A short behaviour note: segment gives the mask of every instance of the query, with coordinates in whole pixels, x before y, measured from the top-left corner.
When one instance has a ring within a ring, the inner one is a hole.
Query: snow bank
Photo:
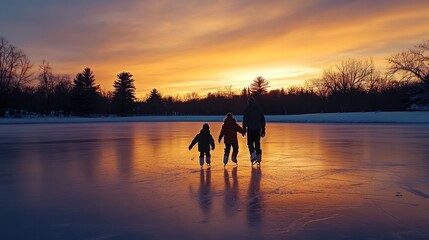
[[[354,113],[336,113],[314,114],[290,115],[267,115],[266,118],[267,122],[305,123],[386,123],[429,124],[429,112],[356,112]],[[138,116],[134,117],[95,117],[91,118],[77,117],[42,117],[20,118],[4,118],[0,119],[0,124],[18,124],[63,123],[90,123],[113,122],[219,122],[223,121],[224,116]],[[242,121],[242,116],[238,115],[236,117],[238,121]]]
[[[315,114],[291,115],[273,116],[269,116],[269,122],[284,122],[307,123],[403,123],[412,124],[417,123],[422,124],[420,123],[429,124],[429,112],[356,112],[352,113],[337,113]]]

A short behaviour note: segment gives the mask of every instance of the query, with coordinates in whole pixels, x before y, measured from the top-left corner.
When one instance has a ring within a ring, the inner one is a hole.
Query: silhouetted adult
[[[261,110],[257,105],[254,98],[250,97],[248,100],[248,105],[245,110],[243,118],[243,128],[247,133],[247,142],[250,154],[250,160],[253,164],[257,163],[260,164],[261,160],[262,151],[260,145],[260,139],[265,136],[265,119],[264,115]]]

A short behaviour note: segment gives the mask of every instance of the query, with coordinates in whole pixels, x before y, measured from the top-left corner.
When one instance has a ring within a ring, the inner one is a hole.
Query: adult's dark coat
[[[243,117],[243,128],[249,130],[260,130],[265,129],[265,124],[266,126],[264,115],[258,106],[254,103],[250,103],[246,108]]]

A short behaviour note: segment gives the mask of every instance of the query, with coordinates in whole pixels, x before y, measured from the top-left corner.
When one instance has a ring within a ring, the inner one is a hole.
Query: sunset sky
[[[0,7],[0,35],[16,46],[24,50],[34,64],[33,71],[44,59],[51,63],[54,73],[68,74],[73,77],[85,67],[91,67],[95,74],[97,83],[105,90],[112,90],[112,85],[118,73],[129,70],[134,76],[138,97],[143,97],[153,88],[157,88],[161,93],[171,95],[196,92],[202,95],[230,86],[235,89],[246,87],[256,76],[262,76],[269,80],[271,89],[303,84],[305,80],[319,76],[322,69],[348,58],[372,58],[381,71],[385,65],[385,58],[429,38],[429,0],[308,0],[304,1],[272,0],[139,0],[69,0],[2,0]]]

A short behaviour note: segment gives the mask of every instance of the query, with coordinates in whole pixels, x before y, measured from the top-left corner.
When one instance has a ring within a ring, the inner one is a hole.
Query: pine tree
[[[267,93],[267,88],[269,87],[269,83],[266,79],[261,76],[258,76],[258,77],[254,79],[249,88],[250,88],[250,93],[253,95],[259,96],[263,95]]]
[[[126,114],[132,113],[134,103],[136,98],[135,96],[135,92],[134,79],[132,79],[132,74],[128,72],[123,72],[117,75],[118,79],[114,83],[114,87],[115,89],[113,93],[113,102],[116,108],[117,113],[121,115]]]
[[[164,107],[162,97],[160,93],[157,89],[152,89],[146,102],[147,110],[148,113],[151,114],[163,114],[164,112]]]
[[[95,85],[95,77],[93,73],[89,67],[87,67],[80,73],[78,73],[73,81],[73,87],[72,91],[74,103],[74,110],[79,114],[83,114],[88,115],[94,112],[97,98],[98,94],[99,85]]]
[[[161,95],[157,89],[152,89],[148,98],[147,101],[148,104],[160,104],[162,103],[162,99]]]

